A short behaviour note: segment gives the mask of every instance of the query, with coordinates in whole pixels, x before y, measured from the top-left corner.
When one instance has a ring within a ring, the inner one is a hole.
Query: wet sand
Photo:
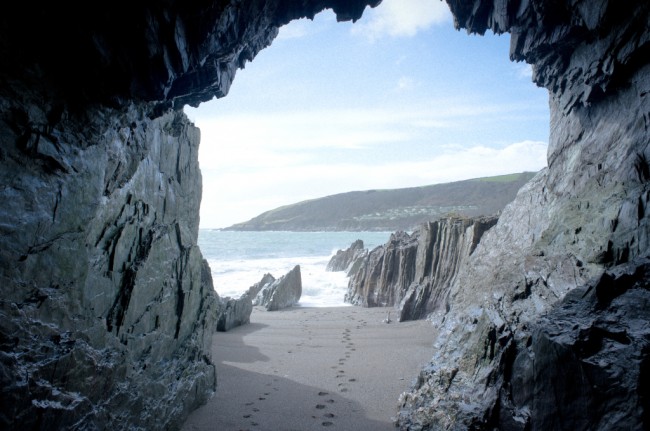
[[[320,308],[295,307],[287,310],[271,312],[256,308],[251,317],[251,324],[215,335],[213,343],[213,360],[217,366],[218,386],[216,394],[188,418],[182,429],[186,431],[210,430],[225,431],[249,430],[254,431],[333,430],[378,431],[395,429],[392,420],[397,411],[397,400],[400,394],[408,389],[422,367],[432,356],[433,327],[425,321],[383,324],[389,309],[350,307]]]

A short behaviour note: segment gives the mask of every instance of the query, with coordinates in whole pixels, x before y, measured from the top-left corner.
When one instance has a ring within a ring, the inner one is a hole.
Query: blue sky
[[[478,36],[455,30],[446,3],[435,0],[385,0],[375,9],[368,9],[357,23],[337,23],[330,10],[317,15],[314,21],[300,20],[283,27],[276,41],[238,72],[227,97],[184,110],[201,130],[200,163],[203,176],[202,228],[227,227],[279,206],[346,191],[417,186],[485,176],[542,169],[546,164],[549,116],[547,91],[533,85],[529,66],[509,61],[509,34]]]

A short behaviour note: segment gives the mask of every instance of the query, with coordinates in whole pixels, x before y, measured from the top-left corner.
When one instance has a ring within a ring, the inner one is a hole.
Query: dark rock
[[[250,287],[245,294],[254,300],[262,289],[268,286],[277,280],[270,274],[266,273],[259,282]]]
[[[29,92],[19,99],[0,98],[11,109],[0,113],[0,142],[7,156],[0,169],[2,204],[0,291],[0,338],[17,341],[2,345],[3,354],[15,359],[1,364],[3,427],[30,429],[37,427],[66,428],[83,424],[86,428],[172,427],[215,390],[215,369],[210,360],[211,336],[215,329],[216,299],[211,286],[203,282],[201,254],[196,242],[201,185],[197,156],[199,132],[181,113],[169,112],[157,119],[148,119],[146,107],[134,105],[122,111],[98,106],[76,114],[65,109],[57,125],[48,124],[48,105],[35,104]],[[17,144],[29,132],[32,149],[26,152]],[[24,129],[17,111],[31,120],[31,129]],[[52,168],[45,154],[63,168]]]
[[[253,308],[251,297],[246,294],[237,299],[228,297],[222,298],[215,293],[217,303],[216,308],[216,331],[225,332],[235,327],[241,326],[250,323],[250,318]],[[207,261],[203,258],[202,267],[202,278],[203,284],[209,286],[214,290],[210,267]]]
[[[264,306],[269,311],[276,311],[285,308],[291,307],[295,305],[299,302],[302,292],[302,285],[300,267],[301,266],[297,265],[285,275],[276,280],[271,281],[267,278],[268,274],[261,280],[263,281],[257,284],[261,287],[257,295],[253,301],[253,305],[258,306]]]
[[[447,306],[430,316],[438,330],[435,353],[411,392],[404,394],[397,424],[401,429],[604,430],[649,428],[650,406],[643,390],[648,387],[647,354],[647,290],[650,280],[645,259],[650,249],[650,233],[647,206],[650,189],[648,171],[650,112],[649,2],[633,2],[625,13],[619,12],[614,1],[468,1],[449,1],[457,25],[479,33],[488,29],[512,32],[511,58],[532,63],[535,81],[550,91],[551,122],[548,166],[521,190],[513,202],[504,209],[497,224],[488,231],[460,269],[449,289]]]
[[[385,245],[376,247],[361,262],[356,273],[351,275],[345,301],[367,307],[392,306],[399,303],[403,293],[413,280],[415,276],[415,263],[418,246],[419,232],[415,232],[411,235],[402,231],[391,234],[389,241]]]
[[[212,288],[202,281],[202,256],[197,244],[201,179],[197,158],[200,133],[180,110],[186,104],[194,104],[226,94],[237,69],[272,42],[279,26],[331,6],[341,19],[357,19],[370,1],[285,2],[281,1],[171,2],[128,3],[121,1],[89,5],[77,3],[14,2],[0,13],[0,260],[0,429],[176,429],[190,411],[210,397],[216,386],[215,368],[210,357],[218,300]]]
[[[336,272],[344,271],[349,276],[356,272],[357,266],[361,263],[358,261],[367,255],[368,251],[364,248],[364,244],[362,240],[355,240],[347,250],[338,250],[328,263],[326,269],[327,271]]]
[[[201,253],[196,244],[201,183],[197,160],[198,131],[178,109],[226,94],[236,71],[272,41],[280,25],[331,6],[341,19],[358,19],[365,5],[379,0],[171,2],[64,4],[52,2],[11,2],[0,15],[0,244],[0,398],[0,427],[11,429],[173,429],[215,389],[215,369],[209,357],[216,313],[216,296],[201,280]],[[404,394],[398,424],[403,429],[637,429],[649,427],[647,321],[647,264],[642,261],[650,249],[650,116],[650,3],[567,0],[448,0],[456,25],[472,32],[511,32],[511,58],[533,64],[533,81],[549,90],[551,114],[548,167],[525,186],[459,268],[432,317],[438,331],[435,354],[411,392]],[[395,302],[416,275],[408,264],[420,239],[406,238],[374,256],[387,272],[366,274],[387,283],[401,279],[399,292],[365,293],[366,302]]]
[[[250,316],[253,310],[253,306],[251,298],[245,294],[236,299],[230,297],[222,298],[218,313],[217,326],[217,331],[224,332],[236,327],[250,323]]]
[[[351,275],[346,298],[349,302],[365,306],[396,306],[400,321],[422,319],[445,304],[449,290],[462,264],[471,254],[479,243],[484,233],[497,222],[497,217],[483,217],[478,219],[464,218],[447,218],[421,225],[411,236],[401,231],[392,235],[388,243],[373,250],[366,257],[361,259],[356,272]]]

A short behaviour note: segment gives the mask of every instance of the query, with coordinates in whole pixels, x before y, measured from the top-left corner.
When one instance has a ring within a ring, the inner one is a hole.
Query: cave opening
[[[548,91],[533,85],[529,65],[509,61],[509,34],[468,35],[455,29],[446,3],[412,2],[409,7],[388,0],[376,8],[368,8],[358,23],[339,22],[329,9],[311,19],[299,19],[282,27],[274,43],[238,72],[227,97],[203,103],[197,108],[185,107],[185,112],[201,130],[199,158],[203,179],[199,243],[212,268],[212,273],[218,293],[229,296],[241,294],[267,272],[280,276],[291,269],[296,262],[270,263],[270,259],[252,264],[254,272],[247,271],[241,261],[262,258],[249,250],[233,250],[243,239],[210,230],[226,228],[282,206],[355,190],[396,189],[528,171],[534,173],[545,166],[549,123]],[[384,243],[389,235],[389,228],[381,234],[342,235],[309,258],[333,252],[361,237],[370,247]],[[277,245],[279,240],[271,235],[264,238]],[[331,283],[344,286],[347,281],[336,279]],[[304,257],[310,250],[292,253]],[[332,276],[315,269],[322,278]]]
[[[198,109],[186,107],[185,111],[201,130],[202,137],[199,155],[204,187],[201,209],[201,228],[224,228],[247,220],[267,210],[301,201],[349,191],[411,187],[526,171],[537,171],[546,165],[549,119],[547,91],[532,84],[530,66],[509,61],[509,35],[468,35],[453,28],[451,15],[444,2],[412,2],[427,5],[408,8],[386,1],[374,9],[368,8],[358,23],[339,23],[329,9],[315,16],[314,20],[301,19],[282,27],[276,40],[238,73],[227,97],[203,103]]]

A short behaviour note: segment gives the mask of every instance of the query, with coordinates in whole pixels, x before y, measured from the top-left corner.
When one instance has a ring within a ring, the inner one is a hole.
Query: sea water
[[[371,249],[386,242],[390,236],[390,232],[271,232],[225,231],[209,229],[200,229],[198,242],[204,257],[210,265],[215,289],[220,296],[237,298],[251,286],[260,281],[264,274],[270,273],[277,279],[284,275],[297,265],[301,266],[302,294],[299,304],[305,306],[324,307],[345,305],[344,298],[347,289],[348,279],[344,272],[327,272],[326,265],[338,249],[346,249],[357,239],[363,240],[365,248]]]

